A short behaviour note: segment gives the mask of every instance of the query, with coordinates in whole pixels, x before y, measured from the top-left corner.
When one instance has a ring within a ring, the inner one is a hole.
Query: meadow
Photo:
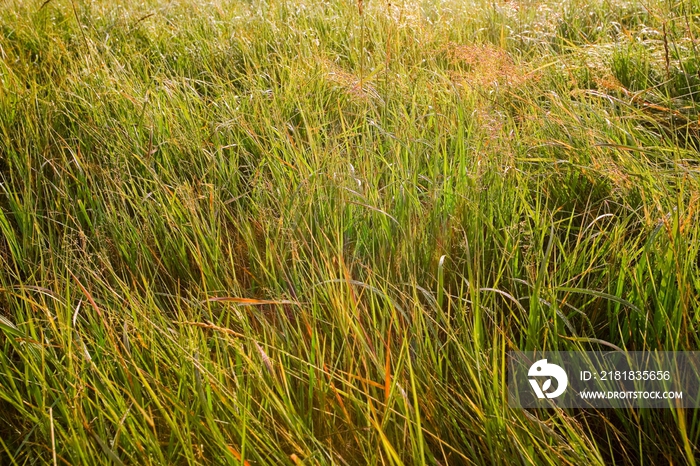
[[[577,410],[509,408],[505,386],[508,350],[698,350],[700,283],[700,1],[644,0],[396,0],[170,0],[4,0],[0,10],[0,464],[233,465],[695,465],[700,439],[700,418],[694,409]]]

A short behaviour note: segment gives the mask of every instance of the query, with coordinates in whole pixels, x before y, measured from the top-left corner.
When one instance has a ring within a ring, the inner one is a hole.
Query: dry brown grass
[[[495,104],[492,98],[483,98],[496,89],[506,90],[510,92],[517,92],[530,81],[537,81],[541,73],[531,71],[529,67],[516,63],[506,51],[491,44],[471,45],[458,44],[451,42],[446,45],[443,51],[447,56],[453,69],[449,75],[453,85],[461,92],[468,95],[476,93],[478,97],[474,100],[474,115],[484,135],[483,145],[486,147],[507,152],[507,146],[502,139],[502,134],[506,118],[502,109]]]
[[[322,59],[320,62],[321,69],[326,78],[327,82],[333,87],[341,88],[350,98],[357,100],[367,100],[382,99],[371,81],[365,77],[364,79],[344,69],[332,61],[327,59]]]
[[[509,54],[504,50],[488,44],[480,45],[465,45],[450,43],[447,47],[447,53],[452,63],[467,71],[460,70],[453,72],[452,78],[458,85],[461,81],[471,86],[478,86],[484,88],[503,86],[516,87],[523,84],[530,78],[530,74],[526,68],[515,63]]]

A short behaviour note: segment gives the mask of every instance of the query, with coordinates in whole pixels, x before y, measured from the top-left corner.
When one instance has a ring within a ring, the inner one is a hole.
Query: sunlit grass
[[[505,387],[508,349],[603,349],[609,344],[632,350],[697,350],[700,280],[699,75],[697,2],[437,2],[342,2],[81,2],[5,1],[0,7],[0,400],[0,464],[553,464],[695,464],[700,424],[693,411],[527,411],[508,408]]]

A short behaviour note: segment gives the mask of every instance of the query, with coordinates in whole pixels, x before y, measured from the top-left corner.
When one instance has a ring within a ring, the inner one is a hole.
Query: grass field
[[[700,2],[596,0],[533,1],[439,0],[410,1],[210,1],[4,0],[0,8],[0,465],[60,464],[431,465],[695,465],[700,441],[700,418],[694,410],[520,410],[508,408],[505,364],[508,349],[699,350],[700,250]]]

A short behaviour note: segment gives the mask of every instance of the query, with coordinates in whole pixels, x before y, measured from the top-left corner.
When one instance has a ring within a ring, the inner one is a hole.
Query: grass
[[[699,2],[507,1],[296,2],[151,0],[140,2],[7,0],[0,5],[0,432],[0,464],[381,464],[694,465],[700,436],[700,420],[694,410],[517,410],[508,408],[505,387],[506,351],[513,349],[580,350],[620,347],[630,350],[698,350],[700,282],[700,157]]]

